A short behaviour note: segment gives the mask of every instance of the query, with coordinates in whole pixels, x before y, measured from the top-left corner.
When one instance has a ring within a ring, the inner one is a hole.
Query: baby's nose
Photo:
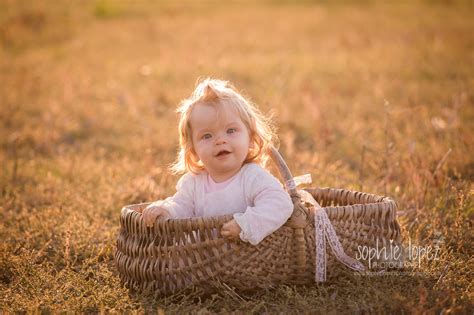
[[[216,144],[223,144],[227,142],[226,137],[224,136],[218,136],[216,140]]]

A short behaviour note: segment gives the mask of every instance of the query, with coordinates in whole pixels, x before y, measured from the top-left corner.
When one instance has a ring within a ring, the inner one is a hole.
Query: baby
[[[292,213],[293,205],[289,195],[284,190],[278,180],[263,168],[268,160],[270,148],[275,137],[270,123],[255,106],[250,103],[227,82],[213,79],[204,79],[196,88],[191,97],[183,101],[177,112],[181,114],[179,124],[180,148],[179,157],[171,169],[176,174],[185,173],[178,182],[175,195],[164,200],[156,201],[143,210],[143,220],[148,226],[152,226],[158,217],[181,218],[215,216],[233,214],[233,219],[223,225],[221,234],[228,239],[240,239],[255,245],[284,224]]]

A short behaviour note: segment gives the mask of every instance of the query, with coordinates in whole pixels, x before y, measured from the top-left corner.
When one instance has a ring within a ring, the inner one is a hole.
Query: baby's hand
[[[144,209],[142,214],[145,225],[151,227],[154,223],[158,217],[167,218],[165,217],[170,217],[170,216],[169,212],[165,209],[157,206],[151,205]]]
[[[231,239],[238,239],[241,229],[240,227],[235,220],[236,219],[232,219],[231,221],[226,222],[223,226],[221,230],[221,234],[226,238]]]

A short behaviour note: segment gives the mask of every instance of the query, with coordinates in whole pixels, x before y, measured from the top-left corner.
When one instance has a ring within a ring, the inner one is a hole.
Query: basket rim
[[[308,187],[302,189],[311,193],[313,191],[331,192],[341,194],[350,194],[354,195],[358,198],[362,198],[364,197],[377,199],[379,201],[364,203],[356,203],[348,205],[342,205],[334,206],[330,205],[321,207],[331,211],[344,209],[350,207],[354,208],[365,207],[371,208],[370,207],[386,205],[388,206],[388,210],[397,209],[397,203],[390,197],[341,188],[321,187]],[[187,222],[192,225],[197,224],[212,225],[225,223],[233,217],[230,213],[226,215],[224,215],[205,217],[171,218],[167,218],[162,220],[158,220],[157,223],[162,222],[160,223],[166,222],[172,225]],[[138,215],[140,212],[133,209],[142,208],[152,203],[153,202],[144,202],[141,203],[125,205],[121,210],[121,217],[125,217],[128,215],[133,215],[133,211]],[[396,213],[394,213],[394,219],[396,219]],[[155,226],[162,225],[160,224],[155,224]]]

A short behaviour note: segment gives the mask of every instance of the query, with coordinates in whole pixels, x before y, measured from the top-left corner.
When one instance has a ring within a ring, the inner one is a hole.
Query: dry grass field
[[[473,203],[474,157],[474,8],[470,1],[403,1],[399,2],[353,1],[252,1],[220,2],[96,1],[2,0],[0,10],[0,310],[36,312],[66,311],[94,313],[108,311],[116,312],[203,313],[226,312],[273,313],[360,312],[469,313],[474,309]],[[199,77],[209,76],[230,80],[266,113],[272,113],[279,130],[282,151],[295,175],[312,173],[315,186],[344,188],[391,196],[398,202],[405,241],[424,246],[440,245],[439,259],[424,259],[418,267],[394,274],[358,277],[350,273],[326,284],[303,287],[283,286],[250,294],[224,290],[208,297],[180,294],[155,300],[130,293],[119,282],[113,259],[121,206],[173,195],[177,178],[166,172],[177,151],[177,123],[175,109],[180,100],[188,96]]]

